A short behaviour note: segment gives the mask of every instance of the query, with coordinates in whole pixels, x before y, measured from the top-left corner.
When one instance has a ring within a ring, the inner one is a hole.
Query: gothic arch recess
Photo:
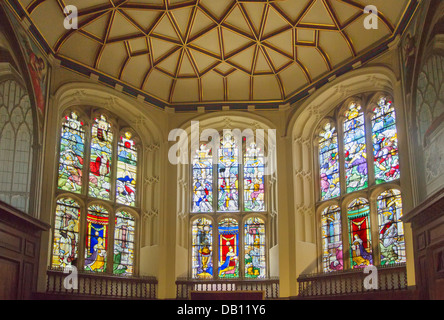
[[[152,275],[158,271],[153,266],[139,262],[145,260],[149,256],[151,260],[156,260],[151,248],[159,244],[159,225],[160,221],[159,214],[162,210],[163,205],[160,200],[160,193],[161,187],[160,177],[162,169],[160,158],[161,149],[165,147],[161,143],[162,134],[154,119],[145,112],[147,105],[141,105],[138,101],[130,100],[124,96],[118,96],[115,91],[98,85],[85,83],[72,83],[62,86],[57,90],[51,103],[53,112],[48,115],[48,146],[53,146],[53,150],[49,150],[45,152],[56,156],[48,157],[49,161],[45,163],[45,171],[51,173],[45,177],[48,187],[45,194],[43,203],[48,207],[42,211],[47,213],[46,219],[52,224],[56,205],[54,196],[57,188],[56,179],[58,147],[58,141],[60,134],[61,118],[68,112],[74,110],[78,111],[81,117],[87,115],[82,111],[87,110],[92,114],[101,111],[112,116],[119,125],[120,129],[128,129],[136,135],[137,139],[138,149],[143,160],[138,168],[138,193],[144,197],[139,197],[140,214],[137,218],[139,237],[139,241],[137,245],[139,273]],[[88,130],[88,122],[84,123]]]
[[[191,165],[181,164],[177,165],[177,230],[176,245],[179,265],[180,265],[177,275],[181,277],[185,277],[189,275],[191,267],[191,261],[186,264],[180,262],[184,260],[190,260],[191,245],[191,226],[197,215],[209,219],[213,222],[213,229],[218,225],[215,223],[223,217],[231,217],[230,213],[217,213],[212,217],[202,214],[192,213],[191,210]],[[260,129],[264,130],[264,138],[265,156],[269,156],[269,166],[276,166],[276,153],[275,146],[269,146],[270,141],[268,138],[268,130],[274,128],[270,121],[255,115],[250,115],[246,118],[242,113],[234,112],[225,112],[217,115],[203,115],[192,119],[191,121],[199,121],[199,135],[206,129],[213,129],[221,133],[225,129],[239,129],[241,133],[246,129],[252,129],[256,141],[256,130]],[[271,257],[270,251],[276,250],[277,240],[277,221],[278,217],[277,208],[277,175],[276,170],[266,177],[266,181],[265,192],[267,207],[266,211],[254,216],[264,219],[266,226],[267,256]],[[191,125],[189,120],[182,125],[180,129],[184,130],[188,139],[188,144],[187,149],[189,162],[194,152],[191,148]],[[277,272],[277,262],[268,260],[268,274],[275,274]],[[243,213],[239,225],[239,230],[243,232],[243,224],[250,215]],[[202,140],[199,145],[206,142]]]
[[[320,272],[321,268],[319,261],[319,224],[318,220],[320,209],[326,209],[327,205],[317,207],[317,165],[315,150],[318,138],[316,134],[319,127],[329,116],[333,116],[338,107],[345,101],[362,93],[373,92],[386,92],[394,98],[399,126],[398,133],[400,140],[400,145],[404,144],[402,136],[405,131],[404,120],[403,100],[396,76],[393,71],[385,67],[368,67],[358,69],[333,81],[327,85],[319,92],[315,91],[309,99],[298,108],[289,122],[288,130],[291,135],[293,160],[293,179],[295,193],[294,202],[296,241],[311,254],[313,261],[307,261],[304,266],[298,268],[297,274],[303,273]],[[402,150],[406,157],[401,154],[403,169],[403,174],[401,180],[401,187],[408,184],[409,175],[407,171],[409,166],[408,159],[408,150]],[[403,188],[404,198],[408,198],[411,188]],[[328,203],[333,205],[335,200]],[[375,189],[371,193],[374,196]],[[411,242],[411,238],[406,239]]]

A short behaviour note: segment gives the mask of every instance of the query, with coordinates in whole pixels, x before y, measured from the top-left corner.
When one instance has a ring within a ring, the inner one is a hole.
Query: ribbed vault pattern
[[[215,0],[70,0],[19,0],[21,4],[56,56],[80,63],[147,93],[168,104],[223,102],[277,102],[286,100],[297,91],[368,50],[377,43],[393,34],[411,0],[374,0],[370,2],[365,0],[272,0],[265,1]],[[367,31],[364,26],[364,7],[369,4],[377,6],[379,13],[379,29]],[[76,6],[79,10],[79,28],[68,30],[63,27],[65,16],[63,9],[67,4]]]

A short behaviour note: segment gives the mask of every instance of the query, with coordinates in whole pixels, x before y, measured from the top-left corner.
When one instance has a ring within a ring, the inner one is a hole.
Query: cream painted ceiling
[[[197,103],[275,102],[284,101],[316,80],[371,49],[381,41],[393,35],[411,0],[283,0],[277,1],[193,0],[18,0],[31,20],[57,57],[74,61],[136,88],[169,105]],[[75,5],[79,10],[79,28],[75,30],[65,30],[63,23],[65,16],[62,9],[66,5]],[[379,28],[370,30],[364,29],[364,7],[371,4],[379,9]]]

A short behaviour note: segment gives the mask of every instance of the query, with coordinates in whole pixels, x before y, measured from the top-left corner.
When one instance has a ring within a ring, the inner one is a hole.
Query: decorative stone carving
[[[145,177],[144,182],[146,183],[144,184],[150,185],[155,184],[159,182],[159,177],[157,176],[154,176],[150,177]]]

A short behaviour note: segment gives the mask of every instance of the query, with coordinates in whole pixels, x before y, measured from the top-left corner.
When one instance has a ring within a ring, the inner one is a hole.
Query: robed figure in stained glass
[[[108,226],[108,213],[102,206],[91,206],[87,216],[87,231],[85,257],[85,270],[100,272],[104,272],[106,269],[107,242]]]
[[[239,240],[238,235],[239,233],[237,221],[233,219],[229,218],[221,221],[219,225],[219,277],[224,278],[238,278],[238,246]]]

